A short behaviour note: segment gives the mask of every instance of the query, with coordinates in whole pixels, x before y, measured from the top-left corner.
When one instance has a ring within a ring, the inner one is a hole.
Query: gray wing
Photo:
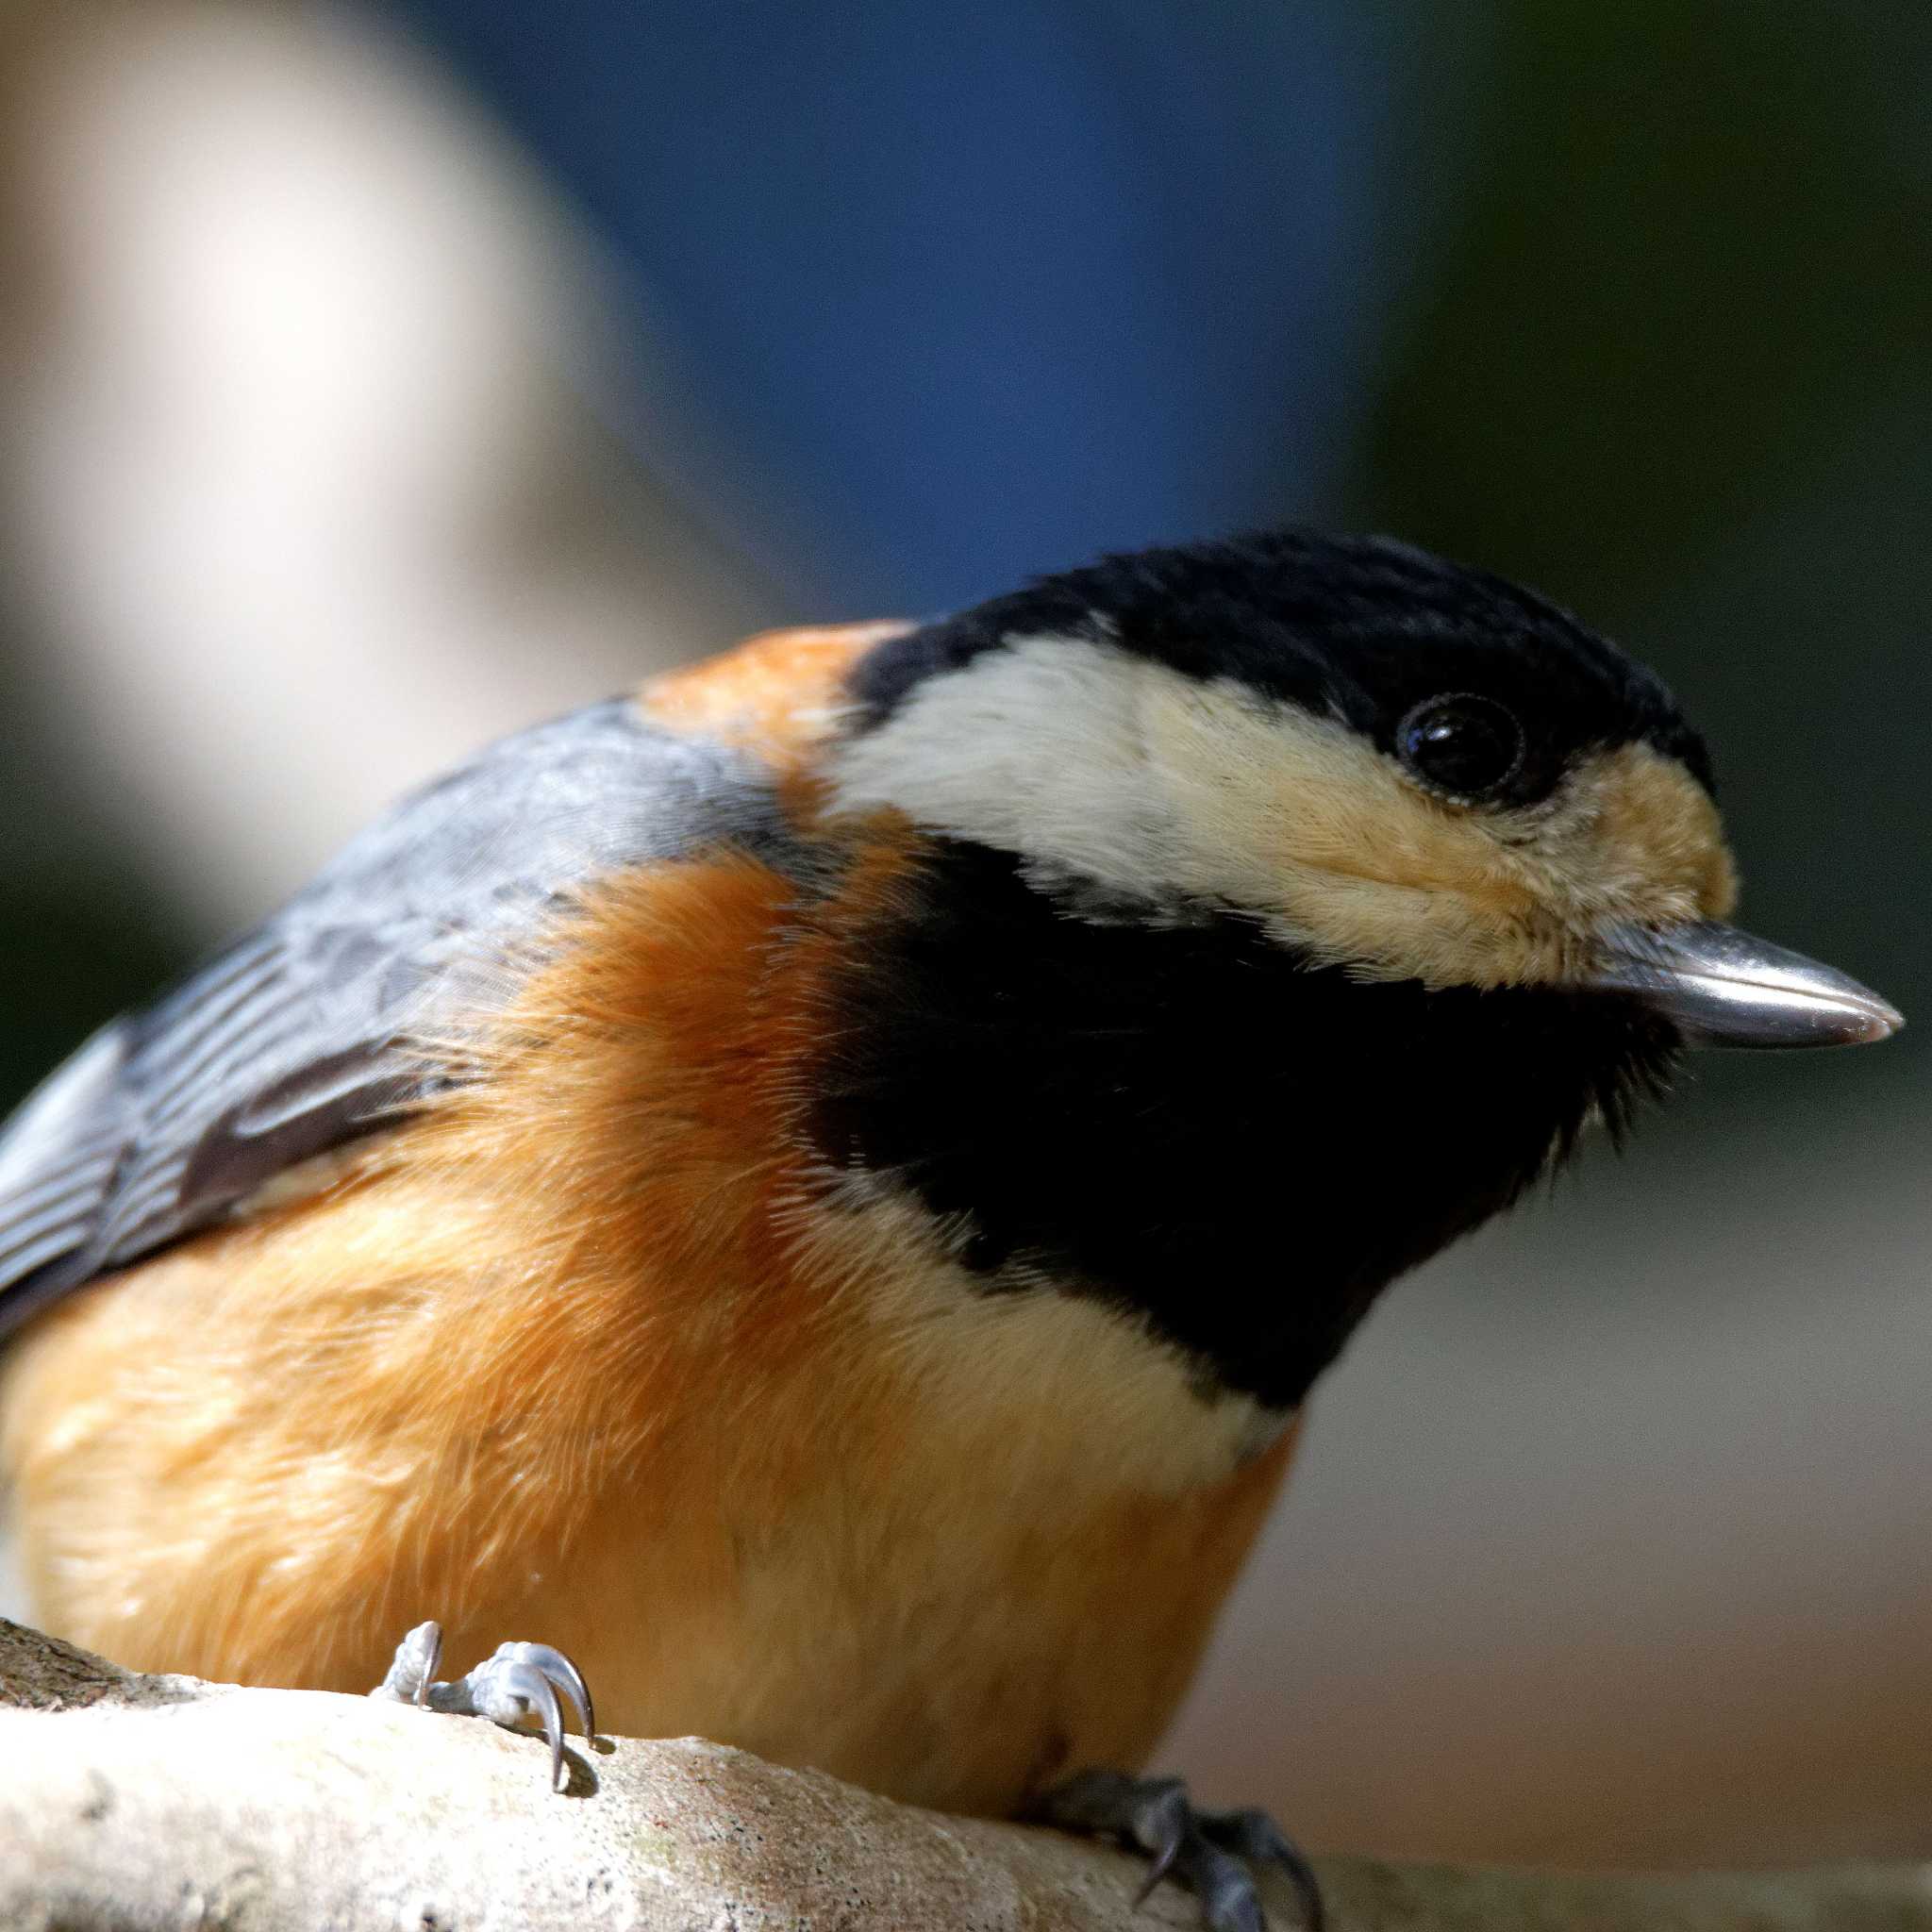
[[[425,1076],[408,1041],[507,990],[510,966],[552,914],[588,883],[630,865],[732,844],[805,881],[810,855],[786,825],[758,767],[734,752],[658,730],[620,698],[516,736],[407,800],[356,841],[291,903],[147,1008],[111,1023],[50,1078],[0,1135],[0,1336],[56,1295],[205,1225],[291,1166],[391,1121],[425,1092]]]

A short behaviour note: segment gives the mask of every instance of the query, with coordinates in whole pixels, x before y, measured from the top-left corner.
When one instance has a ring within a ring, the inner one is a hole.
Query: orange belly
[[[1042,1383],[971,1388],[972,1356],[937,1365],[917,1351],[961,1339],[893,1337],[869,1360],[851,1336],[803,1347],[790,1386],[691,1385],[685,1408],[641,1437],[621,1415],[558,1403],[548,1436],[531,1419],[552,1395],[540,1382],[484,1388],[441,1419],[401,1357],[464,1361],[471,1338],[405,1281],[389,1296],[369,1283],[330,1352],[311,1330],[237,1332],[249,1276],[219,1292],[219,1254],[173,1258],[92,1291],[32,1332],[8,1370],[6,1450],[36,1604],[47,1626],[129,1664],[245,1681],[360,1690],[376,1682],[402,1630],[425,1615],[443,1620],[456,1670],[509,1636],[555,1642],[580,1662],[610,1729],[633,1735],[701,1734],[949,1809],[1004,1812],[1037,1780],[1079,1763],[1140,1764],[1183,1693],[1213,1618],[1288,1463],[1290,1435],[1246,1457],[1205,1411],[1186,1450],[1159,1457],[1113,1433],[1123,1422],[1188,1424],[1186,1388],[1160,1402],[1157,1374],[1119,1406],[1093,1385],[1092,1356],[1145,1349],[1095,1309],[1004,1304],[981,1341],[995,1356],[1046,1350],[1070,1373],[1062,1402]],[[549,1372],[605,1384],[623,1368],[558,1357]],[[165,1334],[173,1352],[162,1372],[142,1342]]]

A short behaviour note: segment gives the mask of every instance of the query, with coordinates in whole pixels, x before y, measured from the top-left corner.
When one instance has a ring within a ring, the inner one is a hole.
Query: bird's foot
[[[1305,1857],[1264,1811],[1254,1809],[1206,1811],[1195,1808],[1178,1778],[1142,1779],[1106,1770],[1090,1769],[1035,1797],[1024,1815],[1031,1820],[1086,1835],[1105,1835],[1124,1840],[1147,1854],[1153,1862],[1139,1899],[1144,1900],[1170,1871],[1196,1892],[1209,1932],[1265,1932],[1266,1917],[1249,1867],[1271,1862],[1281,1867],[1298,1891],[1306,1932],[1324,1932],[1324,1915],[1319,1885]]]
[[[370,1695],[455,1714],[478,1715],[510,1728],[534,1716],[539,1719],[551,1749],[553,1789],[560,1789],[563,1781],[563,1724],[558,1694],[559,1689],[572,1698],[586,1740],[595,1737],[591,1693],[575,1665],[561,1652],[541,1643],[507,1641],[464,1676],[450,1682],[433,1681],[441,1657],[441,1626],[432,1620],[413,1627],[399,1644],[384,1680]]]

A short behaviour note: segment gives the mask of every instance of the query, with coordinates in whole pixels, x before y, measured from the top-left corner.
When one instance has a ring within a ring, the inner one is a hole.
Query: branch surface
[[[1121,1932],[1199,1926],[1192,1900],[1167,1885],[1137,1911],[1138,1860],[1044,1831],[929,1813],[701,1740],[572,1740],[567,1791],[549,1792],[544,1744],[480,1722],[329,1693],[253,1690],[136,1674],[0,1619],[0,1927],[33,1932],[580,1932],[603,1926],[633,1932]],[[1324,1859],[1319,1867],[1339,1932],[1932,1932],[1932,1868],[1874,1866],[1753,1875],[1552,1874]],[[1267,1893],[1274,1925],[1294,1924],[1292,1899],[1279,1887]]]

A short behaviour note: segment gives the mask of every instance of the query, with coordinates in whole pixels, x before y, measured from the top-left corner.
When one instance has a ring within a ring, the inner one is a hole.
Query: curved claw
[[[1036,1821],[1088,1834],[1104,1834],[1126,1840],[1147,1854],[1151,1865],[1136,1900],[1137,1908],[1170,1874],[1194,1890],[1208,1932],[1264,1932],[1265,1916],[1249,1865],[1264,1862],[1278,1865],[1298,1891],[1306,1932],[1325,1932],[1325,1916],[1318,1882],[1305,1857],[1266,1813],[1256,1808],[1209,1813],[1193,1807],[1181,1779],[1138,1779],[1115,1771],[1087,1771],[1035,1797],[1025,1814]]]
[[[1135,1900],[1136,1910],[1142,1906],[1173,1869],[1184,1846],[1191,1821],[1185,1788],[1175,1779],[1169,1788],[1153,1794],[1137,1811],[1133,1833],[1136,1841],[1151,1855],[1150,1870]]]
[[[512,1724],[530,1712],[538,1716],[551,1749],[553,1788],[561,1788],[563,1722],[555,1688],[542,1669],[513,1655],[518,1646],[507,1644],[453,1688],[466,1690],[472,1713],[488,1717],[502,1724]]]
[[[1319,1883],[1306,1857],[1267,1812],[1252,1807],[1202,1816],[1200,1825],[1210,1842],[1251,1862],[1267,1862],[1278,1865],[1294,1887],[1300,1901],[1307,1932],[1325,1932],[1325,1910]]]
[[[582,1674],[562,1653],[546,1644],[508,1641],[462,1677],[450,1683],[432,1680],[442,1651],[440,1625],[431,1621],[414,1627],[401,1643],[382,1686],[374,1693],[450,1714],[481,1716],[509,1727],[533,1715],[539,1719],[551,1754],[552,1788],[563,1789],[563,1712],[557,1694],[560,1688],[571,1699],[587,1740],[594,1736],[591,1701]]]
[[[441,1626],[435,1620],[429,1620],[410,1633],[418,1647],[420,1661],[420,1676],[417,1682],[412,1701],[416,1707],[425,1707],[428,1688],[441,1664],[442,1645]]]
[[[591,1693],[579,1671],[567,1656],[546,1643],[516,1642],[500,1645],[497,1656],[513,1657],[535,1668],[572,1699],[583,1737],[588,1740],[596,1736]]]
[[[535,1666],[521,1663],[513,1665],[509,1674],[517,1694],[534,1700],[541,1718],[544,1734],[551,1750],[551,1779],[553,1790],[561,1789],[564,1783],[563,1763],[563,1722],[556,1690],[548,1677]]]

